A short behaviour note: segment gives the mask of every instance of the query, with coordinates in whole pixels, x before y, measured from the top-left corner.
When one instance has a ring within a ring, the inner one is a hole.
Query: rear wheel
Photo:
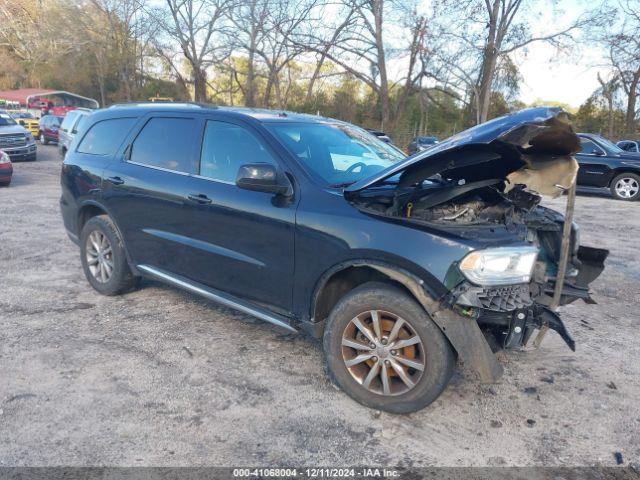
[[[364,405],[394,413],[407,413],[417,411],[433,402],[442,392],[448,383],[454,370],[455,360],[453,349],[443,334],[420,305],[402,289],[383,283],[371,282],[354,289],[339,301],[329,317],[323,340],[325,356],[330,376],[347,394]]]
[[[105,295],[117,295],[129,291],[137,285],[137,279],[132,273],[128,264],[122,240],[112,220],[106,214],[90,218],[82,229],[80,240],[82,266],[87,279],[94,289]]]
[[[640,176],[632,173],[623,173],[614,178],[611,183],[610,187],[612,195],[617,199],[629,201],[638,200],[640,197]]]

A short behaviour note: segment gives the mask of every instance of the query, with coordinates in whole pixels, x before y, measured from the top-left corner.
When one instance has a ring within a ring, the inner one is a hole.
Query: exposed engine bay
[[[390,179],[371,188],[363,189],[347,197],[355,207],[364,212],[400,222],[408,222],[426,230],[433,229],[463,238],[476,240],[486,245],[500,245],[517,242],[535,246],[538,253],[529,282],[510,285],[486,286],[475,284],[453,269],[447,277],[448,296],[443,301],[463,315],[476,319],[493,349],[514,347],[526,344],[534,331],[544,326],[556,331],[574,351],[575,343],[555,311],[552,302],[560,262],[564,223],[564,215],[540,205],[543,196],[558,197],[575,183],[578,166],[572,154],[579,150],[578,139],[563,115],[559,114],[538,122],[529,122],[518,126],[485,143],[465,141],[456,146],[456,137],[427,160],[415,162],[400,172],[396,183]],[[588,286],[603,270],[608,250],[579,246],[579,228],[572,223],[569,238],[569,254],[559,304],[563,305],[581,299],[588,303],[595,303],[590,296]]]

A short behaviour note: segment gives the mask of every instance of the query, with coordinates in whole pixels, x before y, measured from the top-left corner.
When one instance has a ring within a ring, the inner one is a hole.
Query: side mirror
[[[596,149],[598,150],[594,150],[596,151],[594,152],[596,156],[605,156],[605,152],[599,149]]]
[[[22,126],[26,125],[25,124],[24,120],[19,120],[18,123]]]
[[[275,166],[267,163],[253,163],[242,165],[239,169],[236,179],[236,185],[240,188],[248,190],[277,194],[278,195],[289,196],[293,195],[293,188],[286,176],[279,174]]]

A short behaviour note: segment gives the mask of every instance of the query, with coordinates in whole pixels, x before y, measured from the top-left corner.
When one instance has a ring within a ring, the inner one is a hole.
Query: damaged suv
[[[293,331],[302,331],[321,339],[330,376],[348,394],[365,405],[392,412],[413,412],[433,402],[445,388],[458,360],[485,382],[495,382],[503,372],[493,352],[526,344],[536,329],[553,328],[573,350],[574,341],[551,305],[559,265],[564,216],[539,205],[542,195],[558,196],[576,180],[578,140],[561,109],[528,109],[467,130],[410,158],[354,125],[315,116],[260,110],[212,107],[192,104],[139,104],[115,106],[94,113],[78,133],[63,163],[61,209],[67,233],[79,245],[83,269],[91,286],[109,296],[132,290],[141,276],[163,281]],[[580,299],[591,302],[587,285],[602,272],[608,251],[579,245],[579,229],[571,226],[569,257],[560,304]]]

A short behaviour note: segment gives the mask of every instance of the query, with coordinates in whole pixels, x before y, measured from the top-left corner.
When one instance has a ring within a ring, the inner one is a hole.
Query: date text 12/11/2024
[[[233,469],[233,478],[250,478],[254,477],[261,478],[269,477],[278,478],[398,478],[400,474],[399,470],[382,468],[280,468],[245,468],[241,469]]]

